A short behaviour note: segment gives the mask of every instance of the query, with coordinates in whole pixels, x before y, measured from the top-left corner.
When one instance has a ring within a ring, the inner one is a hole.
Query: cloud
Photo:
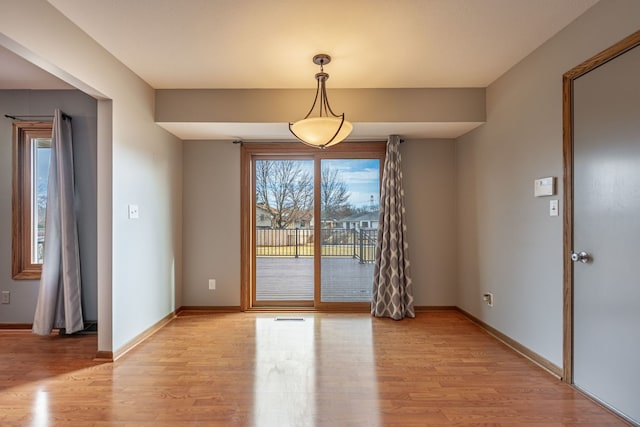
[[[357,170],[341,171],[341,175],[344,180],[349,184],[364,184],[375,183],[379,182],[380,176],[379,170],[371,168],[367,168],[365,169]]]
[[[356,206],[369,206],[371,196],[374,195],[374,204],[379,203],[380,168],[380,162],[376,159],[337,159],[335,160],[323,161],[323,166],[337,169],[341,178],[347,186],[350,194],[349,203]]]

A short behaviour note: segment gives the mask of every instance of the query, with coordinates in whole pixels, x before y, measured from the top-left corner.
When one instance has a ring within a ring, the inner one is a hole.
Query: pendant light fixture
[[[337,144],[346,138],[351,132],[353,127],[351,123],[345,119],[344,113],[340,115],[335,114],[330,107],[326,92],[326,81],[330,75],[324,72],[323,66],[331,61],[331,57],[326,54],[318,54],[313,57],[313,62],[320,66],[320,72],[315,75],[317,82],[317,88],[315,98],[310,110],[304,118],[294,123],[289,123],[289,130],[295,137],[305,144],[322,149]],[[310,117],[317,105],[318,116]]]

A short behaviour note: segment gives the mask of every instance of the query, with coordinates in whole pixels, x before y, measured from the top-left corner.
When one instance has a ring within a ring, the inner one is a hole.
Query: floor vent
[[[276,316],[275,321],[304,321],[304,318],[300,317],[277,317]]]

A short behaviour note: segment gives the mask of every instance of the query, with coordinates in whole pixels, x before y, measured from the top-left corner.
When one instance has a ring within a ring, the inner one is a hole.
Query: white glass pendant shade
[[[334,145],[344,140],[351,132],[353,128],[352,124],[341,117],[326,117],[313,117],[301,120],[291,124],[290,129],[295,136],[303,142],[313,146],[324,148]]]
[[[344,140],[351,132],[353,128],[352,124],[344,119],[344,113],[339,115],[333,112],[329,104],[327,96],[325,84],[330,75],[324,72],[323,66],[331,61],[331,57],[326,54],[318,54],[313,57],[313,63],[320,66],[320,72],[315,75],[317,83],[316,94],[311,108],[305,118],[294,123],[289,123],[289,129],[294,136],[305,144],[319,148],[324,148],[332,146]],[[310,117],[316,108],[318,114],[314,117]]]

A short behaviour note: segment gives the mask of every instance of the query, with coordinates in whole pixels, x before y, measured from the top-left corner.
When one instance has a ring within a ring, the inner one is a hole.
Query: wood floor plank
[[[625,426],[625,422],[489,336],[458,312],[419,313],[417,318],[400,321],[372,318],[366,314],[301,313],[302,321],[276,321],[277,313],[208,313],[180,316],[113,364],[93,360],[97,344],[96,336],[60,337],[36,337],[25,331],[0,331],[0,425],[5,426],[249,426],[439,426],[453,425],[530,426]]]

